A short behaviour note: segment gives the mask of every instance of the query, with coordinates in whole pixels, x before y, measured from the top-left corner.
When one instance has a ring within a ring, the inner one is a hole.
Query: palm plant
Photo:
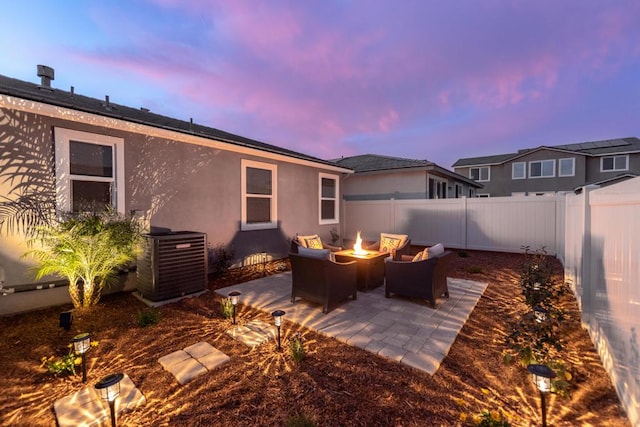
[[[135,259],[139,245],[140,228],[138,222],[133,218],[123,218],[110,212],[106,212],[100,215],[90,214],[69,217],[55,225],[42,228],[38,236],[29,243],[37,243],[38,248],[30,250],[27,254],[37,259],[36,280],[52,274],[65,277],[69,282],[69,293],[75,308],[83,308],[95,305],[100,299],[104,287],[116,281],[118,269],[125,267]]]

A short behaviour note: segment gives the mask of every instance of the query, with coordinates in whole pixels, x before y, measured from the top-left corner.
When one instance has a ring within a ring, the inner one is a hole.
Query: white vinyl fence
[[[380,232],[408,234],[415,245],[430,245],[441,243],[447,248],[469,249],[508,252],[521,252],[522,246],[527,245],[534,249],[544,246],[549,254],[556,255],[562,246],[558,239],[558,223],[564,221],[563,217],[558,217],[564,213],[564,196],[560,195],[553,197],[523,197],[470,198],[426,200],[344,201],[344,215],[342,235],[349,240],[355,238],[357,231],[361,229],[364,240],[377,240]]]
[[[565,278],[572,286],[581,309],[583,324],[589,332],[604,365],[611,378],[632,425],[640,427],[640,177],[600,189],[586,189],[582,194],[568,196],[566,207],[567,226],[565,232]]]
[[[564,264],[565,280],[571,285],[582,313],[583,324],[588,331],[626,410],[632,425],[640,427],[640,177],[603,188],[585,187],[581,194],[560,195],[553,197],[515,197],[427,200],[345,201],[343,205],[342,237],[352,240],[360,229],[365,240],[376,240],[381,232],[408,234],[412,240],[412,244],[429,246],[440,242],[449,248],[512,252],[518,253],[525,244],[534,250],[544,246],[550,255],[554,255]]]

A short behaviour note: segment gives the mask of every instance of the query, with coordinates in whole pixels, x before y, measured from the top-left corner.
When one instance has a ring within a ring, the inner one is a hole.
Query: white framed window
[[[601,158],[601,172],[618,171],[624,171],[628,170],[628,155],[621,155],[617,156],[609,156]]]
[[[102,209],[106,206],[111,206],[120,213],[125,213],[124,143],[124,139],[120,138],[62,128],[55,128],[56,200],[58,210],[64,212],[94,211]]]
[[[339,222],[339,179],[338,175],[319,173],[319,224],[335,224]]]
[[[489,198],[490,196],[490,194],[488,193],[477,193],[476,196],[478,198]]]
[[[526,162],[514,162],[512,165],[512,179],[516,180],[517,179],[526,179]]]
[[[241,228],[242,231],[269,229],[277,228],[277,165],[241,159],[241,182],[242,192],[241,209],[242,213]]]
[[[478,167],[470,168],[469,173],[469,177],[474,180],[479,182],[483,182],[490,181],[490,170],[489,166],[484,166],[482,167]]]
[[[540,161],[533,161],[529,162],[529,178],[540,178],[555,177],[555,160],[542,160]]]
[[[575,158],[562,158],[558,160],[558,177],[570,177],[575,175]]]

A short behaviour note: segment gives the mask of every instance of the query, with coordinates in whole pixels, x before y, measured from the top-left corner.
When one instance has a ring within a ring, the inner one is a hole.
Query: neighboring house
[[[459,174],[467,176],[484,185],[483,190],[478,192],[478,196],[545,195],[558,192],[575,191],[586,185],[605,185],[636,176],[640,173],[640,140],[635,137],[553,146],[542,146],[537,148],[520,150],[516,153],[460,159],[454,163],[453,168]]]
[[[25,241],[29,233],[51,212],[81,210],[84,203],[108,204],[124,214],[133,213],[143,218],[151,228],[205,232],[210,244],[232,245],[238,263],[247,263],[264,251],[271,258],[287,257],[289,247],[288,240],[298,233],[319,235],[329,240],[331,228],[340,228],[341,180],[351,170],[317,158],[208,127],[155,114],[144,108],[134,109],[110,102],[109,97],[99,100],[51,87],[53,68],[39,66],[40,85],[0,76],[0,265],[5,273],[4,288],[33,287],[34,275],[27,270],[33,263],[20,257],[28,250]]]
[[[345,200],[378,200],[401,199],[430,199],[457,198],[465,196],[473,197],[478,189],[482,188],[482,184],[478,183],[473,180],[443,168],[432,162],[425,160],[416,160],[369,154],[332,160],[337,164],[346,168],[352,169],[356,172],[343,181],[343,196]]]

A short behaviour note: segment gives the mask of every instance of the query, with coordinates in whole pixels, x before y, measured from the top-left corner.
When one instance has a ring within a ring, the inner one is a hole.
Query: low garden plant
[[[531,364],[543,364],[554,370],[557,376],[552,382],[552,391],[562,395],[568,394],[572,377],[569,367],[563,359],[563,350],[566,344],[563,335],[563,323],[566,317],[566,312],[560,306],[562,297],[567,291],[565,284],[554,281],[551,266],[546,251],[544,247],[532,252],[529,247],[523,247],[525,257],[522,267],[520,284],[523,297],[530,311],[522,315],[506,339],[507,349],[503,354],[506,364],[516,360],[524,366]]]
[[[306,354],[304,346],[304,340],[301,334],[297,332],[290,338],[289,343],[289,347],[290,353],[294,361],[298,363],[302,362],[306,358]]]
[[[142,327],[146,327],[158,324],[161,319],[161,315],[159,311],[154,307],[150,307],[144,310],[138,310],[136,314],[137,322],[138,326]]]
[[[230,297],[226,297],[221,299],[221,310],[222,316],[226,319],[231,319],[233,316],[233,305]]]

